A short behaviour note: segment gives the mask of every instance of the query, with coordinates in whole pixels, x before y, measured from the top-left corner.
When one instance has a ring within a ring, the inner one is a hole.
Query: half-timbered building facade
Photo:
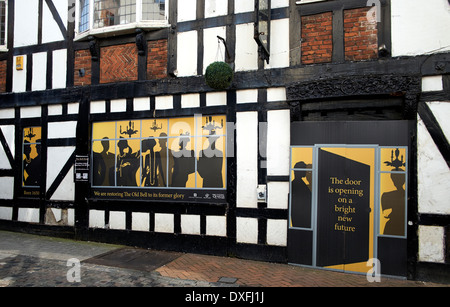
[[[448,279],[450,275],[449,135],[450,93],[450,1],[441,0],[367,0],[0,0],[0,229],[150,248],[209,254],[279,262],[364,274],[371,270],[384,275],[418,279]],[[232,70],[229,85],[213,89],[206,81],[206,71],[213,62],[225,62]]]

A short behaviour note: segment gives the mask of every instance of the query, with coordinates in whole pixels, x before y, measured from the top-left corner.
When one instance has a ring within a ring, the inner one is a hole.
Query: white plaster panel
[[[42,32],[42,42],[45,43],[51,42],[60,41],[64,40],[62,33],[51,12],[47,4],[44,1],[43,9]],[[53,1],[53,3],[58,12],[65,27],[67,30],[68,8],[68,0],[56,0],[58,1]]]
[[[278,87],[276,88],[268,88],[267,91],[267,100],[268,102],[279,101],[286,101],[286,89],[283,87]]]
[[[33,91],[38,90],[45,90],[46,88],[46,83],[47,77],[46,79],[47,71],[47,52],[39,52],[41,53],[37,53],[33,54],[33,59],[32,82],[32,89]]]
[[[289,54],[289,18],[274,20],[271,23],[271,31],[272,35],[270,37],[271,40],[270,45],[270,59],[269,63],[265,62],[265,68],[276,68],[289,67],[290,63]]]
[[[0,128],[4,136],[10,152],[14,159],[15,155],[15,127],[11,125],[6,125],[4,126],[0,126]],[[10,164],[3,146],[0,145],[0,169],[11,169],[12,167]]]
[[[11,207],[0,207],[0,220],[12,220],[13,208]]]
[[[227,15],[228,13],[228,1],[220,0],[205,0],[205,18],[215,17],[218,16]]]
[[[255,9],[255,4],[254,0],[244,0],[246,1],[239,0],[235,0],[235,4],[234,2],[235,8],[234,7],[235,11],[236,14],[240,13],[249,12],[253,12]]]
[[[18,215],[18,221],[24,222],[35,223],[39,223],[39,209],[35,208],[19,208]]]
[[[203,74],[205,74],[207,66],[216,61],[225,61],[225,47],[222,42],[218,43],[218,40],[217,36],[223,37],[226,41],[226,27],[216,27],[204,29],[204,33],[203,46],[204,50],[203,55]]]
[[[105,228],[105,211],[103,210],[90,210],[89,213],[89,227],[92,228]]]
[[[159,213],[155,213],[155,225],[154,230],[155,232],[166,233],[173,233],[174,231],[174,215],[172,214]]]
[[[422,91],[424,92],[437,91],[442,91],[443,89],[443,80],[442,75],[439,75],[435,76],[427,76],[422,78]]]
[[[11,165],[4,149],[2,145],[0,143],[0,170],[5,169],[3,170],[8,170],[12,169],[12,165]]]
[[[188,76],[193,76],[197,75],[197,39],[197,31],[186,31],[188,32],[177,33],[177,46],[183,46],[183,48],[178,48],[177,61],[177,69],[179,77]]]
[[[13,199],[14,193],[14,177],[0,177],[0,199]]]
[[[258,219],[254,218],[247,218],[237,217],[236,230],[236,238],[237,242],[242,243],[257,244],[258,242]]]
[[[125,230],[126,228],[126,213],[122,211],[110,211],[109,220],[109,227],[110,229]]]
[[[60,49],[62,50],[57,50],[53,51],[53,64],[52,79],[53,89],[62,88],[66,88],[66,84],[67,64],[67,50],[65,49]]]
[[[418,117],[418,137],[417,135],[418,150],[418,209],[420,213],[443,214],[450,214],[450,207],[448,203],[450,196],[449,181],[450,183],[450,171],[448,166],[431,137],[420,117]]]
[[[227,225],[226,220],[226,216],[207,216],[206,219],[206,234],[210,236],[220,236],[224,237],[227,235],[227,231],[226,226]]]
[[[268,111],[267,116],[268,123],[267,128],[267,175],[276,175],[289,176],[289,165],[290,131],[290,110],[276,110],[274,111]]]
[[[71,167],[67,174],[61,182],[58,187],[53,194],[51,198],[51,200],[65,201],[74,201],[75,199],[75,193],[74,172],[74,167]]]
[[[75,224],[75,209],[73,209],[69,208],[68,210],[67,208],[68,218],[68,226],[74,226]]]
[[[267,244],[271,245],[280,246],[286,246],[287,244],[287,220],[280,220],[268,219],[267,222]]]
[[[21,118],[34,118],[41,117],[41,107],[39,106],[35,106],[33,107],[21,107],[20,110],[20,114]]]
[[[181,232],[184,234],[200,235],[200,215],[181,215]]]
[[[450,50],[450,19],[450,8],[448,0],[439,0],[427,1],[426,4],[421,0],[391,0],[391,6],[392,52],[393,56],[399,56],[406,55],[411,56],[429,53],[445,52]]]
[[[135,231],[149,231],[150,229],[150,217],[149,213],[133,212],[132,213],[132,230]]]
[[[105,101],[92,101],[90,104],[90,113],[93,114],[105,113],[106,112],[106,108]]]
[[[184,108],[193,108],[200,107],[200,95],[196,93],[192,94],[183,94],[181,97],[181,107]]]
[[[447,141],[449,141],[450,139],[450,102],[448,101],[446,102],[427,102],[427,104],[433,113],[433,114],[437,120],[442,130],[446,137]]]
[[[13,59],[13,86],[12,91],[15,92],[25,92],[26,90],[27,67],[27,56],[25,55],[18,55],[23,57],[23,69],[21,70],[17,70],[15,64],[16,66],[16,60],[18,56],[14,56]]]
[[[248,89],[246,90],[240,90],[236,91],[236,97],[237,103],[257,103],[258,101],[258,90],[256,89]]]
[[[50,147],[47,149],[48,155],[47,153],[48,161],[52,162],[47,164],[47,180],[46,184],[47,190],[51,186],[56,178],[59,174],[66,163],[75,150],[75,147]],[[64,187],[65,192],[69,193],[73,188],[73,184],[69,181],[67,186]],[[63,187],[60,184],[60,188],[64,188]],[[73,179],[73,172],[71,177]]]
[[[277,8],[288,7],[289,5],[289,0],[272,0],[271,3],[271,8],[273,9]]]
[[[289,191],[289,182],[267,182],[267,207],[273,209],[288,209]]]
[[[178,7],[177,14],[177,21],[180,22],[194,20],[196,19],[196,9],[197,5],[196,4],[196,0],[184,0],[182,1],[178,1],[177,3]]]
[[[15,126],[11,125],[1,125],[0,128],[11,152],[14,158],[15,152],[15,141],[14,143],[15,137]]]
[[[143,111],[150,110],[150,98],[148,97],[142,97],[140,98],[135,98],[133,101],[133,110],[136,111]]]
[[[226,105],[227,103],[227,93],[225,92],[210,92],[206,94],[206,106],[219,106]]]
[[[155,99],[155,108],[156,110],[160,110],[173,109],[173,96],[157,96]]]
[[[54,105],[49,105],[48,108],[48,115],[51,116],[55,116],[62,115],[63,113],[63,108],[61,104],[58,104]]]
[[[38,40],[38,8],[39,0],[15,0],[14,23],[14,47],[18,47],[37,44]]]
[[[0,112],[0,119],[7,119],[14,118],[15,116],[15,112],[14,108],[7,108],[5,109],[1,109]]]
[[[258,182],[258,158],[258,116],[257,112],[238,112],[236,120],[236,141],[237,163],[237,207],[246,207],[257,208],[257,195],[256,190]]]
[[[244,24],[236,25],[236,39],[235,62],[235,71],[258,70],[258,47],[256,42],[254,39],[254,23]]]
[[[126,99],[118,99],[114,100],[111,100],[110,106],[110,110],[112,113],[119,112],[126,112],[127,102],[126,104]],[[135,101],[137,99],[136,97]]]
[[[78,114],[79,110],[79,103],[77,102],[73,103],[69,103],[67,106],[67,110],[68,114]]]
[[[52,122],[48,123],[48,139],[69,138],[75,138],[76,136],[76,132],[77,122],[75,121],[70,121],[66,122]]]
[[[427,226],[419,225],[418,233],[419,239],[419,261],[441,263],[445,263],[445,250],[444,231],[444,227],[432,226]]]

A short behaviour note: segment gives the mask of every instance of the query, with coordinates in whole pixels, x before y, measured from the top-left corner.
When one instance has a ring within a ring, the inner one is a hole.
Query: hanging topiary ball
[[[217,61],[219,62],[214,62],[209,65],[206,70],[205,76],[206,82],[208,86],[214,89],[222,90],[227,88],[230,86],[233,79],[233,71],[229,64],[223,62]]]

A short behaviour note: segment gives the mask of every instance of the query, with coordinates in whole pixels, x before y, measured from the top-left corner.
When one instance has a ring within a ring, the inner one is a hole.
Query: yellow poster
[[[120,186],[144,188],[148,187],[173,188],[209,188],[222,189],[226,187],[226,117],[221,115],[215,115],[162,119],[126,120],[94,123],[92,134],[92,182],[94,187],[111,187]]]
[[[401,236],[405,236],[406,206],[406,148],[380,148],[381,165],[380,168],[381,172],[380,177],[380,234],[384,235]]]
[[[198,160],[197,161],[197,187],[212,188],[225,188],[225,167],[226,139],[225,135],[226,127],[226,120],[225,116],[203,116],[201,124],[201,131],[202,137],[197,138],[197,142],[196,147]]]
[[[41,127],[28,127],[23,129],[23,138],[22,142],[23,146],[23,161],[22,165],[23,171],[22,182],[22,186],[33,187],[40,187],[41,161]]]
[[[291,149],[291,207],[290,218],[290,227],[308,228],[312,228],[312,202],[313,184],[312,177],[313,155],[313,147],[295,147]]]

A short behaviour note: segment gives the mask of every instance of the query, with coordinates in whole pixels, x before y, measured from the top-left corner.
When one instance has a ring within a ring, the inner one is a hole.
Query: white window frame
[[[8,51],[7,47],[8,35],[8,0],[0,0],[0,2],[5,2],[5,31],[4,44],[0,45],[0,52],[6,52]]]
[[[142,0],[136,0],[136,20],[137,21],[121,25],[116,25],[99,28],[94,28],[94,4],[95,0],[89,0],[89,25],[88,30],[81,32],[79,31],[80,19],[80,0],[76,0],[75,5],[75,41],[85,39],[90,36],[105,37],[120,34],[130,33],[137,29],[146,29],[148,30],[165,28],[169,27],[168,17],[169,13],[169,1],[166,0],[165,5],[165,20],[142,20],[143,11],[142,8]]]

